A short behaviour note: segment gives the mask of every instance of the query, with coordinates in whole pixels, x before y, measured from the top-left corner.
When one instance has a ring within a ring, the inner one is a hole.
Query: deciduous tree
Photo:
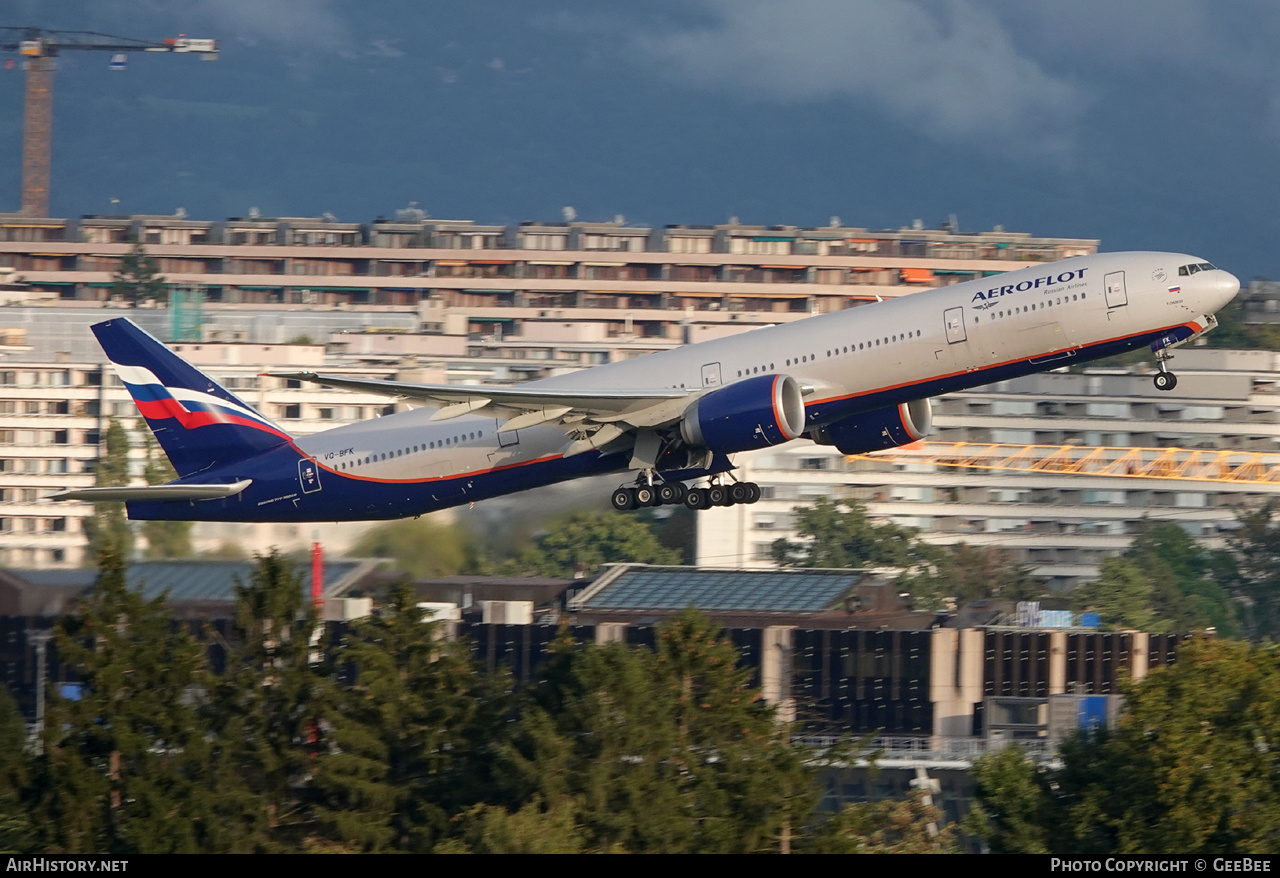
[[[603,564],[628,562],[658,564],[680,564],[681,552],[664,547],[647,524],[633,517],[614,513],[582,512],[553,523],[548,532],[538,539],[535,547],[524,552],[507,567],[523,572],[533,571],[546,576],[567,577],[592,574]]]
[[[1061,769],[1038,767],[1000,755],[982,760],[976,768],[978,800],[984,813],[988,841],[994,850],[1076,856],[1127,854],[1239,855],[1274,851],[1280,842],[1280,658],[1274,648],[1256,648],[1242,642],[1202,639],[1182,649],[1175,665],[1153,671],[1145,681],[1125,687],[1127,710],[1115,729],[1078,737],[1063,745]]]
[[[781,567],[856,568],[875,566],[906,568],[923,558],[914,536],[917,531],[888,523],[877,523],[870,518],[862,504],[848,500],[838,501],[822,498],[811,505],[795,508],[796,528],[801,538],[798,542],[780,538],[771,545],[771,556]]]

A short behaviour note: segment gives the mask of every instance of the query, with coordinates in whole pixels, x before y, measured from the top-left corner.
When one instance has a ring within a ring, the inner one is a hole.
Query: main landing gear
[[[1177,385],[1177,376],[1168,370],[1167,361],[1173,357],[1167,351],[1161,350],[1156,352],[1156,356],[1159,370],[1155,375],[1153,381],[1155,388],[1161,391],[1172,391]]]
[[[619,487],[611,496],[611,504],[616,510],[624,511],[640,507],[685,504],[689,509],[700,510],[715,506],[725,507],[734,505],[756,503],[761,497],[761,490],[757,484],[749,482],[736,482],[728,485],[714,479],[712,484],[704,488],[688,488],[681,482],[664,482],[656,485],[648,482],[642,476],[636,485]]]

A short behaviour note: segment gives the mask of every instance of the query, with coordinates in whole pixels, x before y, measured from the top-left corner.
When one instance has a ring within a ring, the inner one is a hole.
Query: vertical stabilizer
[[[127,318],[118,318],[94,325],[92,330],[137,405],[140,412],[181,478],[252,457],[289,442],[291,437],[265,417],[163,345]]]

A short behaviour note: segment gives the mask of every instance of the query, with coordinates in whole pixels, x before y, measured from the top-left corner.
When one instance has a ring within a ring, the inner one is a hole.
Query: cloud
[[[336,48],[348,41],[348,26],[336,8],[333,0],[198,0],[198,9],[201,14],[226,25],[236,38],[249,43],[268,42],[282,43],[299,48]]]
[[[687,27],[665,36],[640,38],[636,43],[647,57],[683,81],[752,98],[792,103],[847,99],[873,105],[908,126],[939,141],[979,143],[1002,154],[1026,154],[1062,160],[1070,156],[1074,129],[1090,100],[1076,81],[1049,72],[1018,47],[1009,29],[994,14],[972,0],[885,3],[874,0],[797,0],[784,4],[766,0],[704,0],[713,20],[709,25]]]

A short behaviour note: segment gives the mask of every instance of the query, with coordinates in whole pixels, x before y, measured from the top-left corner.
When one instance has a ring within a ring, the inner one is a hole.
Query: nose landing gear
[[[1177,376],[1168,370],[1167,361],[1173,358],[1166,350],[1158,350],[1156,356],[1159,370],[1154,377],[1153,382],[1157,390],[1164,391],[1172,391],[1177,385]]]

